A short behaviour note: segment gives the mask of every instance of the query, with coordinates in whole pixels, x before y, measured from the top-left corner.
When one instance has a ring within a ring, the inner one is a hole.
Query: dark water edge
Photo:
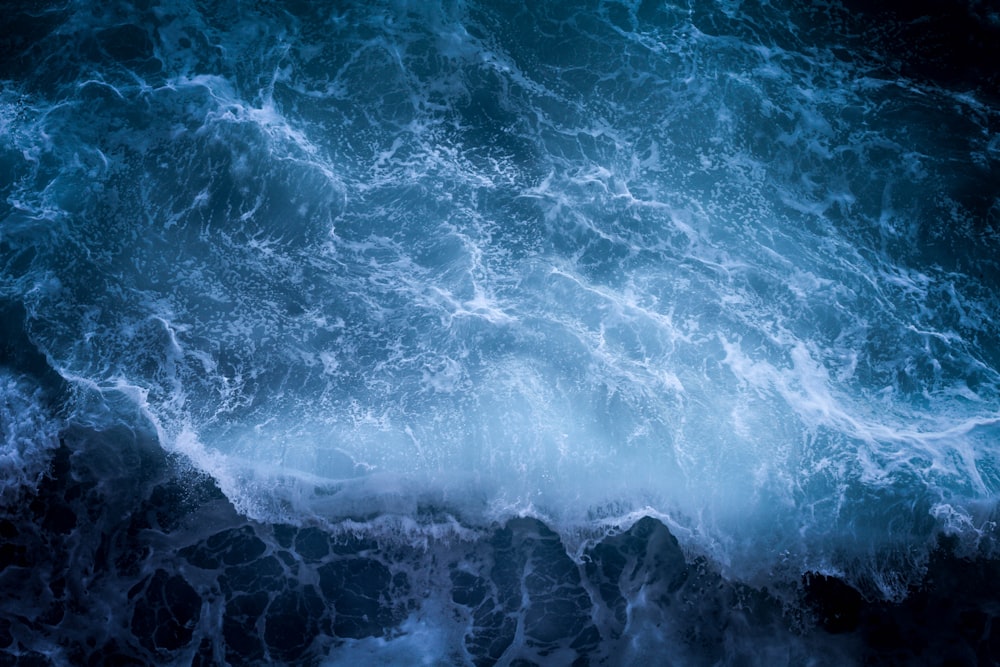
[[[580,563],[570,557],[558,535],[540,521],[522,517],[464,537],[444,536],[414,541],[374,530],[331,532],[318,528],[255,523],[240,516],[210,480],[163,453],[152,437],[124,430],[103,434],[74,426],[64,430],[47,475],[38,486],[0,509],[0,665],[320,664],[327,660],[412,660],[412,664],[598,665],[605,664],[750,665],[754,664],[991,665],[1000,661],[1000,560],[960,558],[946,538],[931,555],[923,581],[901,602],[867,599],[841,579],[811,574],[779,591],[760,590],[724,579],[704,558],[687,559],[665,525],[649,517],[587,549]]]
[[[996,65],[1000,56],[1000,20],[995,3],[972,0],[895,0],[873,3],[856,0],[843,0],[843,7],[858,16],[868,35],[877,42],[888,63],[902,75],[948,87],[973,89],[995,103],[1000,97],[1000,69]]]

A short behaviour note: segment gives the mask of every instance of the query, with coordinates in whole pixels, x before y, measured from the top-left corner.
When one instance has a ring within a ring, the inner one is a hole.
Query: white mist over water
[[[127,66],[61,83],[51,92],[3,92],[4,148],[16,174],[6,200],[4,293],[24,300],[31,339],[83,396],[124,396],[157,427],[162,444],[211,472],[239,509],[256,518],[290,520],[312,513],[327,519],[451,513],[473,523],[532,513],[571,533],[649,513],[666,516],[693,549],[709,553],[735,576],[755,578],[777,567],[839,571],[887,551],[919,549],[942,527],[974,538],[986,530],[1000,478],[995,232],[963,204],[960,190],[997,160],[996,111],[974,97],[887,76],[882,64],[812,26],[824,19],[768,6],[745,16],[667,5],[658,10],[609,2],[592,9],[512,7],[470,2],[379,5],[212,17],[180,4],[163,9],[164,71],[143,76]],[[95,418],[81,399],[76,419]]]

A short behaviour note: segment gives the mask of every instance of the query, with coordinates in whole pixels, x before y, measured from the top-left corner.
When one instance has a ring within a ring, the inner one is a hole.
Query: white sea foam
[[[997,153],[985,102],[901,81],[886,81],[863,57],[849,62],[828,49],[807,47],[779,21],[780,45],[713,34],[693,16],[665,8],[661,26],[629,9],[623,22],[603,10],[579,24],[550,17],[543,6],[526,9],[551,35],[509,29],[504,9],[465,2],[356,6],[316,28],[296,19],[248,16],[223,30],[200,17],[178,15],[164,30],[166,71],[160,78],[92,77],[47,101],[0,92],[0,125],[6,146],[24,162],[8,198],[3,240],[36,254],[2,288],[24,300],[34,341],[81,396],[74,419],[100,420],[128,401],[164,444],[210,474],[241,511],[264,520],[358,520],[378,513],[413,518],[430,505],[475,524],[517,515],[541,516],[568,535],[619,527],[644,512],[664,518],[689,549],[712,556],[734,575],[751,578],[789,561],[830,572],[882,545],[926,544],[934,537],[923,523],[898,521],[901,508],[933,519],[940,530],[987,535],[978,505],[993,501],[1000,481],[994,443],[1000,402],[995,294],[974,266],[995,260],[968,232],[975,224],[962,203],[952,140],[957,136],[986,162]],[[209,65],[181,46],[194,35],[213,46]]]
[[[48,467],[48,456],[52,449],[58,445],[58,433],[62,423],[44,406],[47,402],[42,389],[26,377],[16,375],[5,370],[0,373],[0,502],[7,503],[16,502],[24,491],[33,491]]]

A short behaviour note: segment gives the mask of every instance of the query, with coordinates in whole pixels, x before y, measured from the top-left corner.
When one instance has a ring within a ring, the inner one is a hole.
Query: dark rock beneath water
[[[316,528],[306,528],[298,533],[295,539],[295,550],[302,558],[308,562],[318,562],[327,556],[330,550],[329,539],[328,535]]]
[[[325,612],[324,602],[312,586],[306,586],[300,591],[288,591],[275,597],[269,606],[265,620],[264,640],[270,648],[272,656],[281,660],[295,661],[307,654],[310,646],[320,633],[321,622]]]
[[[416,548],[376,533],[328,532],[320,528],[249,523],[224,502],[211,480],[196,477],[132,432],[92,433],[69,428],[44,482],[23,503],[0,507],[0,664],[301,664],[312,664],[358,640],[393,641],[406,631],[404,621],[414,613],[425,623],[455,624],[455,662],[471,664],[613,664],[621,655],[666,656],[680,664],[791,664],[809,659],[819,664],[902,664],[928,659],[937,664],[995,664],[1000,657],[1000,562],[960,558],[947,540],[933,553],[924,582],[899,604],[868,599],[839,578],[811,574],[779,596],[726,580],[706,560],[687,558],[665,525],[648,517],[586,549],[579,560],[571,558],[558,534],[537,519],[519,518],[485,531],[475,540],[433,540]],[[141,473],[122,485],[100,481],[111,460],[137,465]],[[93,623],[96,614],[113,622]],[[440,609],[430,620],[426,609]]]
[[[259,623],[263,616],[268,604],[269,596],[265,590],[255,593],[233,597],[227,601],[222,627],[226,653],[228,660],[239,664],[262,660],[265,655],[265,645],[260,630]]]
[[[138,596],[133,614],[131,626],[133,633],[141,644],[154,653],[161,649],[167,651],[174,651],[188,644],[192,639],[194,627],[200,618],[201,610],[201,598],[182,576],[176,575],[172,576],[160,568],[148,582],[145,588]]]
[[[865,602],[860,593],[855,589],[836,577],[814,574],[809,574],[804,579],[804,600],[810,609],[815,613],[817,621],[822,628],[831,633],[840,633],[854,631],[858,627]]]
[[[334,632],[338,637],[359,638],[383,635],[401,620],[394,610],[396,604],[393,593],[393,577],[388,568],[378,561],[368,558],[348,558],[332,561],[318,568],[319,585],[325,599],[332,605],[334,612]]]
[[[885,665],[922,661],[926,664],[989,665],[1000,663],[1000,561],[987,558],[969,558],[956,555],[954,541],[942,537],[937,549],[932,553],[923,582],[912,590],[904,601],[897,603],[878,601],[863,605],[858,631],[864,639],[866,664]]]

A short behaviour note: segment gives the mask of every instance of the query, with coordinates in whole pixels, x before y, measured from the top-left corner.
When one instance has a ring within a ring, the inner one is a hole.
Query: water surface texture
[[[15,3],[0,39],[0,427],[0,476],[9,594],[0,631],[13,665],[134,659],[139,664],[624,664],[848,664],[878,644],[863,623],[913,599],[944,542],[952,559],[992,568],[1000,472],[1000,84],[995,67],[1000,17],[981,4],[861,12],[835,3],[614,1],[136,2]],[[973,654],[998,656],[989,615],[975,610]]]

